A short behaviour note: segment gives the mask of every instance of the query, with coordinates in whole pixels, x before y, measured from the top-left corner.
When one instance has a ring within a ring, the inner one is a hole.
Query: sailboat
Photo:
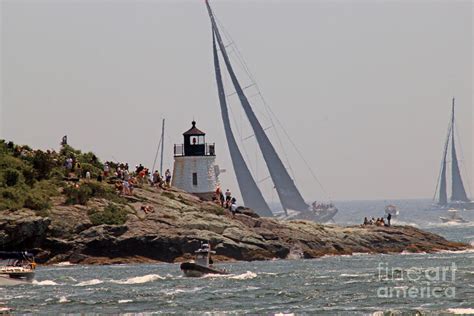
[[[218,94],[224,128],[233,166],[239,187],[245,206],[250,208],[262,216],[274,216],[250,171],[238,147],[231,125],[218,52],[219,48],[226,69],[244,112],[250,124],[277,193],[287,219],[303,219],[323,222],[331,220],[337,212],[337,208],[330,204],[323,204],[313,203],[311,207],[306,203],[288,172],[258,119],[234,71],[215,18],[208,1],[206,0],[206,4],[212,27],[212,35],[214,66]]]
[[[450,209],[461,209],[470,210],[474,209],[474,202],[470,200],[467,196],[464,184],[461,175],[455,144],[455,100],[453,97],[452,104],[452,110],[450,122],[448,126],[448,132],[444,147],[440,173],[435,194],[435,208]],[[447,186],[447,181],[448,149],[451,148],[451,183],[452,187],[450,199],[448,201]]]

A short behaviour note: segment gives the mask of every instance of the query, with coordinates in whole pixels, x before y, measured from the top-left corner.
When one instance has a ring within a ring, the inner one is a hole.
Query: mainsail
[[[439,189],[439,200],[438,204],[443,206],[447,205],[447,186],[446,177],[447,153],[449,142],[449,130],[448,132],[448,138],[446,141],[445,146],[442,163],[440,178]]]
[[[206,4],[211,21],[213,30],[231,80],[238,96],[241,104],[253,130],[264,159],[269,171],[282,205],[285,211],[289,209],[303,212],[307,211],[309,207],[305,202],[278,155],[257,118],[235,74],[225,47],[208,1],[206,0]],[[235,173],[240,173],[237,169]]]
[[[451,201],[458,201],[469,202],[464,186],[461,176],[457,157],[455,145],[455,128],[454,123],[455,125],[454,114],[454,97],[453,99],[452,110],[451,133],[451,144],[452,166],[452,190]]]
[[[470,202],[467,196],[461,175],[456,151],[455,140],[455,99],[453,98],[451,119],[449,124],[447,138],[444,147],[439,184],[439,197],[438,204],[442,206],[448,205],[447,190],[447,159],[449,144],[451,147],[451,162],[452,192],[450,200],[453,202]]]
[[[218,54],[216,46],[214,30],[213,32],[213,51],[215,72],[222,117],[223,120],[225,133],[234,170],[236,174],[237,180],[244,204],[262,216],[273,216],[272,212],[264,199],[262,194],[254,180],[242,155],[239,149],[231,127],[226,99],[221,73]]]

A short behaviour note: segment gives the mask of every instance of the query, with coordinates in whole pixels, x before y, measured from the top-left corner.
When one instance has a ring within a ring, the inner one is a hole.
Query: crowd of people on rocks
[[[370,225],[379,226],[383,226],[390,227],[391,225],[391,214],[388,214],[387,217],[387,221],[382,217],[375,219],[377,218],[372,217],[370,220],[366,217],[365,216],[364,221],[363,225],[365,226]]]
[[[213,197],[213,201],[218,204],[225,208],[230,210],[234,217],[237,210],[237,203],[236,205],[237,199],[233,197],[231,192],[228,188],[224,193],[219,186],[218,186]]]
[[[168,168],[163,178],[157,169],[152,174],[149,169],[140,164],[135,166],[135,170],[130,173],[128,163],[124,163],[116,164],[113,166],[115,170],[112,176],[111,171],[111,166],[114,163],[106,162],[103,169],[104,178],[112,177],[112,180],[116,180],[115,184],[118,191],[124,195],[133,195],[133,191],[134,187],[141,186],[147,184],[153,187],[164,189],[171,187],[171,173]]]
[[[158,170],[152,173],[145,167],[142,164],[136,165],[134,170],[130,170],[129,163],[119,163],[108,161],[103,164],[103,168],[97,176],[96,180],[100,182],[105,181],[114,184],[116,189],[119,194],[129,196],[133,195],[134,189],[136,187],[140,187],[146,184],[156,188],[166,189],[171,187],[171,181],[172,177],[169,169],[167,169],[164,176],[161,176]],[[64,162],[64,167],[67,172],[67,178],[77,181],[82,178],[86,180],[91,180],[91,172],[88,170],[83,170],[80,163],[76,159],[74,155],[70,155]],[[92,159],[97,159],[94,155]]]
[[[334,208],[334,207],[333,203],[320,203],[316,201],[312,203],[312,208],[314,211],[323,210],[328,210]]]

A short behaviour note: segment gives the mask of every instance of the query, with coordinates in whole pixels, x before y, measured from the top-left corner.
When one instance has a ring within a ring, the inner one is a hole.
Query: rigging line
[[[233,50],[235,51],[235,55],[244,70],[251,81],[255,86],[257,91],[257,95],[259,95],[263,103],[269,119],[271,123],[274,127],[275,125],[272,118],[272,114],[279,121],[276,116],[270,108],[262,94],[259,87],[244,58],[235,42],[220,21],[218,21],[225,35],[233,44]],[[275,129],[275,133],[277,137],[281,149],[282,149],[286,162],[287,166],[288,166],[294,182],[296,182],[295,174],[291,164],[289,158],[277,129]],[[284,129],[281,123],[278,124]],[[289,135],[286,136],[289,137]]]
[[[244,155],[248,162],[250,159],[247,151],[245,147],[244,145],[243,147],[242,134],[238,127],[234,113],[232,109],[232,106],[228,106],[228,108],[229,108],[233,123],[237,126],[237,133],[239,134],[240,142],[241,143]],[[252,166],[253,165],[249,164],[249,168],[251,173],[255,174],[255,170],[252,170]]]
[[[214,17],[218,24],[222,33],[229,43],[224,47],[231,46],[232,46],[232,50],[227,52],[229,56],[247,75],[251,81],[253,81],[248,68],[246,64],[242,60],[240,52],[237,46],[232,38],[225,28],[222,22],[215,16]]]
[[[273,126],[275,125],[272,118],[272,114],[276,117],[273,111],[268,111],[269,107],[261,92],[257,83],[255,79],[245,61],[237,45],[221,22],[217,19],[220,26],[224,34],[233,44],[233,49],[235,52],[235,56],[238,58],[239,62],[249,78],[256,87],[258,94],[263,102],[266,112],[267,110],[268,117],[270,121]],[[275,129],[275,133],[277,137],[280,147],[283,152],[286,162],[286,163],[289,168],[292,178],[296,182],[295,174],[284,146],[277,129]],[[282,124],[280,122],[279,125],[283,128]]]
[[[268,176],[258,181],[257,182],[257,183],[261,183],[269,179],[271,179],[271,176]]]
[[[253,135],[250,135],[242,139],[243,140],[247,140],[251,138],[255,137],[255,134],[251,134]],[[270,129],[274,127],[275,126],[269,126],[263,129],[264,131]]]
[[[456,124],[455,127],[455,133],[458,140],[457,145],[459,149],[462,163],[461,164],[463,171],[465,176],[468,177],[468,173],[464,162],[464,155],[463,148],[462,144],[458,127],[459,124]],[[467,178],[467,184],[470,197],[472,193],[471,190],[469,178]]]
[[[222,22],[215,16],[214,17],[219,25],[221,30],[226,38],[232,45],[232,50],[234,53],[229,57],[234,60],[239,67],[243,70],[252,83],[250,86],[256,85],[257,90],[259,92],[251,96],[253,97],[259,95],[260,97],[262,96],[257,84],[252,75],[238,47],[233,39],[227,31]],[[287,164],[290,168],[291,173],[294,182],[295,176],[293,170],[289,162],[288,156],[285,150],[277,131],[276,130],[277,137],[279,141],[280,147],[282,148]],[[241,137],[241,141],[244,152],[248,160],[248,156],[244,145],[242,141],[242,135]],[[275,125],[270,115],[268,113],[268,118],[270,121],[272,126],[276,126]],[[262,113],[261,110],[257,112]]]
[[[219,25],[222,32],[227,39],[233,44],[234,48],[237,52],[237,55],[241,55],[235,42],[232,38],[222,22],[215,16],[214,15],[215,19]],[[251,73],[250,72],[246,64],[245,63],[241,63],[241,65],[247,73]]]
[[[255,85],[256,84],[252,83],[242,88],[242,90],[245,90]],[[232,93],[227,95],[226,97],[230,97],[237,94],[237,92],[235,91]]]

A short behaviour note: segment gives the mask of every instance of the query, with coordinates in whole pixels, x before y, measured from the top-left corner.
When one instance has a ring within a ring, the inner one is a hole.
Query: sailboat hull
[[[338,210],[337,208],[327,208],[329,209],[318,211],[311,211],[301,212],[292,210],[288,210],[288,216],[283,217],[283,219],[288,220],[305,220],[312,221],[320,223],[324,223],[329,221],[333,219],[333,217],[337,214]]]

